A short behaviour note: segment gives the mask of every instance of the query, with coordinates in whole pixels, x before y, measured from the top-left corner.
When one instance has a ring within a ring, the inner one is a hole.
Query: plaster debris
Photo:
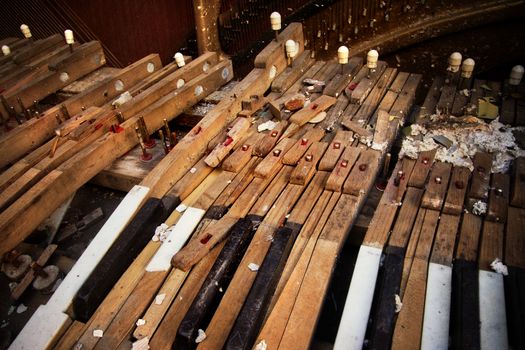
[[[381,143],[372,142],[371,147],[372,149],[380,151],[384,151],[387,148],[388,144],[387,142]]]
[[[11,305],[8,311],[8,316],[10,316],[15,310],[16,309],[15,306],[12,305],[12,307]]]
[[[265,350],[267,349],[267,345],[265,341],[266,340],[262,340],[255,346],[254,350]]]
[[[485,214],[487,211],[487,204],[484,202],[480,200],[478,200],[478,201],[474,203],[472,211],[473,214],[476,215],[480,216]]]
[[[223,292],[223,288],[221,286],[219,289],[219,292],[223,293],[221,292]]]
[[[249,263],[248,266],[249,269],[254,272],[258,271],[259,267],[259,265],[254,263]]]
[[[206,339],[206,334],[202,329],[198,329],[198,334],[195,340],[195,343],[200,343]]]
[[[318,123],[322,121],[326,118],[327,114],[324,110],[323,112],[318,113],[318,114],[308,121],[309,123],[314,124]]]
[[[472,159],[477,152],[488,152],[493,154],[492,172],[497,173],[506,172],[509,168],[511,161],[516,158],[525,155],[525,150],[519,148],[513,133],[516,128],[506,126],[497,119],[487,123],[475,117],[464,117],[458,118],[450,116],[434,115],[430,118],[435,122],[426,127],[416,124],[412,125],[410,133],[403,141],[400,157],[406,156],[415,160],[420,152],[437,149],[435,160],[451,163],[455,166],[468,167],[471,171],[474,169]],[[448,149],[433,140],[437,136],[450,140],[451,145]]]
[[[136,326],[142,326],[146,324],[146,321],[143,319],[138,319],[136,323]]]
[[[187,208],[187,206],[186,205],[181,203],[179,206],[177,206],[176,210],[181,213],[185,211]]]
[[[509,275],[508,274],[508,270],[507,266],[503,264],[501,260],[498,258],[496,258],[490,265],[492,269],[496,272],[505,276]]]
[[[146,350],[150,349],[149,343],[149,339],[150,338],[146,337],[132,343],[132,350]]]
[[[166,294],[162,293],[164,294],[158,294],[155,298],[155,304],[157,305],[161,305],[163,302],[166,296]]]
[[[403,304],[399,295],[397,293],[395,296],[395,313],[399,313],[401,310],[403,306]]]
[[[276,127],[277,123],[270,120],[269,121],[262,123],[257,127],[258,131],[258,132],[262,132],[266,130],[272,130]]]
[[[22,302],[16,309],[16,313],[19,314],[23,313],[28,309],[27,306],[25,306]]]
[[[152,238],[153,241],[159,241],[164,242],[170,233],[174,226],[169,227],[168,225],[163,223],[156,228],[154,236]]]
[[[119,107],[132,99],[132,96],[129,91],[126,91],[120,95],[117,99],[112,102],[112,106],[117,107]]]
[[[197,169],[193,167],[190,169],[190,173],[192,174],[196,173]]]
[[[97,338],[102,338],[103,336],[103,330],[98,329],[94,329],[96,330],[93,330],[93,336]]]

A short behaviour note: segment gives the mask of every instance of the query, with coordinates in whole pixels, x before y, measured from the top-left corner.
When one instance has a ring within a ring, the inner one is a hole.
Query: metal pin
[[[313,156],[312,154],[308,154],[305,156],[305,160],[308,162],[311,162],[313,160]]]
[[[436,176],[435,179],[435,183],[440,184],[442,183],[442,178],[438,176]]]
[[[302,146],[307,145],[308,141],[308,139],[306,138],[302,138],[301,141],[301,143],[300,143]]]
[[[270,135],[272,137],[276,137],[278,135],[278,131],[272,131]]]
[[[149,161],[152,159],[152,155],[147,152],[145,144],[143,140],[143,136],[142,136],[138,126],[137,127],[136,125],[135,130],[142,152],[142,154],[139,159],[145,162]]]
[[[68,111],[65,105],[63,103],[60,107],[60,110],[65,119],[67,120],[71,118],[71,116],[70,116]]]
[[[334,142],[333,145],[333,149],[340,149],[341,147],[341,143],[339,142]]]
[[[341,167],[346,168],[348,165],[348,161],[346,160],[342,160],[341,163]]]
[[[277,157],[281,154],[281,150],[279,149],[277,149],[273,151],[273,155]]]
[[[59,143],[60,136],[57,135],[55,138],[54,143],[53,141],[52,147],[49,154],[49,158],[53,158],[55,153],[58,146],[58,141]]]
[[[154,148],[155,146],[155,140],[151,138],[147,129],[143,116],[139,116],[139,124],[141,133],[143,136],[143,141],[146,148]]]
[[[165,139],[164,133],[161,128],[158,130],[160,140],[164,150],[165,154],[167,154],[169,153],[169,149]]]
[[[125,121],[123,116],[121,112],[120,111],[116,113],[116,117],[119,124],[121,124]]]
[[[241,151],[247,151],[249,149],[249,145],[245,144],[244,144],[241,149],[243,150]]]

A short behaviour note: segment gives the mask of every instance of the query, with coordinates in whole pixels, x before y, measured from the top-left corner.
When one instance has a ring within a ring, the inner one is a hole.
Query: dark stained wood
[[[507,211],[509,200],[509,194],[510,180],[508,175],[499,173],[492,174],[491,186],[489,194],[489,198],[488,207],[486,218],[487,220],[505,223],[507,218]]]
[[[404,250],[407,246],[414,221],[415,221],[423,192],[423,190],[412,187],[408,187],[407,192],[400,209],[398,217],[394,225],[391,236],[388,243],[389,247],[397,247]]]
[[[468,203],[468,209],[472,210],[473,205],[478,201],[487,202],[488,200],[490,177],[492,165],[492,155],[487,153],[479,152],[475,154],[473,161],[474,170],[473,170],[470,188],[467,195]]]
[[[427,187],[422,199],[422,207],[425,208],[437,210],[441,210],[446,193],[451,172],[452,166],[448,163],[438,162],[434,164],[434,165],[432,170],[430,174],[430,178],[428,182]]]
[[[353,79],[358,71],[361,67],[363,63],[362,57],[352,57],[344,67],[342,74],[336,74],[334,78],[327,84],[323,91],[324,94],[335,97],[338,97]]]
[[[508,265],[525,269],[525,254],[523,253],[525,250],[525,230],[522,229],[525,227],[525,209],[509,207],[508,212],[508,216],[506,228],[505,255],[504,261]]]
[[[463,167],[454,167],[452,173],[448,190],[445,202],[443,209],[443,213],[450,214],[459,215],[462,213],[465,196],[468,186],[470,174],[470,169]]]
[[[341,192],[344,183],[348,175],[352,169],[362,150],[358,147],[349,146],[344,151],[340,161],[336,165],[332,171],[326,183],[325,189],[336,192]]]
[[[511,205],[522,208],[525,208],[525,157],[520,157],[514,160],[513,167],[512,185],[511,196]]]
[[[482,220],[480,217],[470,213],[464,213],[459,236],[459,237],[455,254],[455,258],[466,261],[477,262],[479,240],[481,231],[482,224]]]
[[[338,130],[334,138],[327,148],[323,157],[318,165],[318,169],[322,171],[332,171],[336,165],[339,158],[347,146],[352,142],[353,138],[353,133],[348,131]]]
[[[368,149],[360,153],[359,158],[344,183],[342,192],[356,196],[368,193],[369,187],[373,182],[377,175],[379,168],[381,153],[372,149]]]
[[[460,217],[448,214],[442,214],[439,225],[430,259],[431,262],[447,266],[451,266],[454,252],[454,249]]]
[[[423,188],[426,182],[428,175],[432,166],[436,150],[420,152],[419,156],[413,171],[407,185],[419,188]]]
[[[300,185],[306,185],[315,173],[317,164],[320,160],[324,153],[327,147],[327,143],[321,142],[315,142],[309,149],[306,153],[304,157],[299,161],[296,167],[292,173],[290,177],[290,183]]]

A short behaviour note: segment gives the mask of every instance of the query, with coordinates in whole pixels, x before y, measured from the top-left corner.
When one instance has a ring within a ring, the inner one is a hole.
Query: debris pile
[[[478,152],[487,152],[492,153],[494,157],[492,172],[497,173],[507,172],[512,159],[525,155],[525,151],[517,145],[513,132],[522,131],[523,127],[512,127],[504,125],[497,118],[489,123],[475,117],[464,117],[458,118],[451,116],[444,122],[439,115],[433,115],[430,123],[424,125],[414,124],[406,128],[406,136],[403,141],[400,157],[406,156],[415,159],[420,152],[432,150],[437,148],[435,159],[443,162],[447,162],[457,166],[463,166],[473,170],[472,157]]]

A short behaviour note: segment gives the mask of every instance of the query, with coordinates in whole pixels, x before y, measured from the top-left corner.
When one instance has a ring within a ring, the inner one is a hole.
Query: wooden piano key
[[[391,233],[388,245],[391,246],[400,248],[404,250],[407,246],[410,236],[410,234],[420,206],[421,198],[423,194],[423,190],[413,187],[408,187],[405,197],[400,208],[398,216]]]
[[[351,146],[346,148],[342,155],[340,160],[332,171],[326,183],[325,188],[326,190],[330,190],[336,192],[340,192],[345,181],[347,177],[359,156],[361,152],[361,148]]]
[[[468,185],[470,176],[470,170],[465,167],[454,167],[451,177],[444,206],[443,209],[443,213],[456,215],[460,215],[463,211],[463,206]]]
[[[283,93],[298,79],[315,63],[315,60],[311,58],[311,52],[308,50],[306,50],[294,60],[291,66],[285,69],[285,71],[275,78],[275,79],[272,83],[271,88],[272,92]]]
[[[280,121],[273,130],[271,130],[262,138],[259,141],[254,147],[253,154],[261,157],[265,157],[275,145],[280,138],[287,126],[287,122],[283,121]]]
[[[324,155],[319,164],[318,169],[322,171],[332,171],[335,167],[339,158],[347,146],[352,142],[353,138],[353,132],[349,131],[338,130],[333,140],[329,145]]]
[[[511,205],[516,207],[525,208],[525,157],[520,157],[514,160],[513,169],[512,187],[511,198]]]
[[[492,155],[487,153],[478,152],[474,157],[473,162],[474,168],[471,181],[471,185],[469,191],[467,195],[468,201],[468,209],[472,210],[473,204],[481,200],[481,201],[486,203],[488,199],[489,186],[492,163]]]
[[[250,137],[239,147],[229,156],[224,160],[221,167],[226,171],[235,172],[239,172],[250,160],[252,156],[253,148],[264,135],[265,134],[259,133],[255,133]]]
[[[505,258],[504,260],[507,265],[525,269],[525,254],[523,253],[525,250],[525,230],[522,229],[525,227],[525,209],[510,207],[508,209],[508,216],[506,230]]]
[[[227,133],[225,140],[217,145],[213,150],[205,159],[206,164],[212,167],[217,167],[233,148],[243,137],[251,126],[251,122],[247,119],[243,118],[239,118],[232,127]]]
[[[324,94],[335,97],[338,97],[349,84],[356,75],[356,74],[361,68],[363,64],[363,60],[362,57],[352,57],[344,66],[343,70],[343,74],[338,74],[328,83],[323,91]]]
[[[362,104],[362,103],[368,95],[368,94],[373,88],[387,66],[386,62],[382,61],[379,61],[376,68],[374,72],[368,75],[368,68],[364,67],[361,69],[366,69],[367,76],[363,78],[353,90],[350,97],[350,102],[354,104]]]
[[[379,167],[379,162],[381,153],[371,149],[367,149],[361,153],[359,158],[345,182],[343,188],[343,192],[357,196],[368,191],[367,186],[373,183],[373,179],[376,177]]]
[[[285,153],[294,145],[295,141],[294,139],[284,138],[275,146],[271,153],[268,154],[259,164],[254,171],[254,177],[265,178],[270,174],[274,173],[274,169],[280,167],[282,162],[282,159]]]
[[[327,147],[327,144],[323,142],[315,142],[310,148],[303,158],[301,159],[296,167],[292,173],[290,179],[290,183],[300,185],[304,185],[311,179],[314,174],[316,170],[317,163],[318,163]]]
[[[444,78],[439,76],[434,79],[430,88],[420,109],[416,118],[416,122],[419,123],[427,121],[429,116],[435,113],[435,107],[439,99],[441,93],[441,89],[444,83]]]
[[[505,223],[507,218],[507,213],[509,198],[509,194],[510,180],[508,175],[499,173],[492,174],[492,179],[491,188],[489,194],[489,200],[487,213],[486,218],[487,220]]]
[[[324,135],[324,130],[317,128],[313,128],[307,132],[303,137],[296,141],[296,143],[286,152],[282,158],[282,163],[286,165],[290,165],[295,166],[311,145],[315,142],[319,141]]]
[[[407,185],[419,188],[423,188],[426,182],[427,177],[430,170],[431,169],[436,151],[436,149],[433,150],[421,152],[418,158]]]
[[[322,95],[314,100],[306,106],[292,115],[289,121],[297,125],[304,125],[310,120],[318,114],[326,110],[332,106],[336,102],[336,98],[326,95]]]
[[[452,109],[454,98],[456,91],[456,86],[451,84],[445,84],[442,89],[440,97],[438,102],[436,106],[436,112],[438,112],[444,114],[450,114]]]
[[[425,208],[437,210],[441,210],[446,193],[447,188],[452,166],[448,163],[439,162],[435,163],[431,172],[427,187],[422,199],[422,207]]]

